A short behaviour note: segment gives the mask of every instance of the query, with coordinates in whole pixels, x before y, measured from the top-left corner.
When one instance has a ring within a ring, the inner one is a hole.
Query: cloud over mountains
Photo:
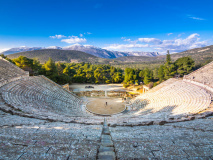
[[[148,48],[155,51],[162,53],[166,53],[167,50],[169,50],[173,53],[175,52],[179,52],[194,48],[203,47],[208,45],[208,41],[207,40],[201,41],[200,36],[198,33],[194,33],[183,39],[184,38],[177,37],[179,38],[161,40],[156,38],[139,38],[135,40],[127,39],[123,37],[121,38],[128,44],[111,44],[103,48],[108,49],[117,50],[121,50],[120,51],[127,49],[134,49],[132,50],[139,48],[146,49]]]
[[[61,42],[64,42],[70,44],[80,43],[84,43],[87,42],[86,38],[83,38],[83,37],[86,33],[88,35],[93,33],[87,32],[83,34],[81,33],[78,35],[81,37],[76,36],[72,36],[58,35],[57,34],[54,36],[49,36],[50,38],[55,39],[61,39]],[[65,38],[67,39],[62,39]]]
[[[59,39],[67,37],[68,36],[60,35],[56,35],[54,36],[50,36],[50,38],[55,39]]]
[[[71,44],[71,46],[63,47],[52,46],[48,47],[23,47],[2,49],[2,53],[10,54],[13,53],[24,51],[44,49],[44,48],[49,49],[65,49],[78,50],[86,52],[94,55],[97,56],[101,55],[102,58],[113,58],[123,56],[135,56],[133,55],[137,53],[137,55],[143,55],[149,53],[153,53],[166,54],[166,50],[170,50],[170,53],[175,53],[180,52],[191,49],[196,48],[204,47],[208,45],[209,41],[207,40],[201,40],[200,36],[198,33],[194,33],[184,38],[181,38],[183,34],[179,34],[176,38],[171,38],[175,36],[174,35],[170,36],[167,36],[167,38],[162,40],[162,39],[151,37],[152,38],[143,37],[132,39],[124,37],[121,38],[121,43],[119,43],[109,44],[102,48],[95,47],[90,45],[81,45],[79,44],[87,42],[87,40],[88,39],[84,38],[84,35],[92,34],[88,32],[89,33],[84,33],[79,36],[66,36],[61,34],[57,34],[53,36],[50,36],[51,39],[55,39],[59,41],[64,42],[68,44]]]
[[[62,39],[61,42],[65,42],[69,44],[81,43],[85,43],[87,40],[84,38],[80,38],[77,36],[73,36],[67,39]]]

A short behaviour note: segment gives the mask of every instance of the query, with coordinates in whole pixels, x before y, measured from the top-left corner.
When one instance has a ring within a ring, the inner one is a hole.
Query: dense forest
[[[152,67],[148,67],[144,69],[138,69],[130,68],[120,69],[122,68],[112,66],[108,64],[102,65],[104,64],[94,64],[82,62],[80,63],[63,63],[59,62],[55,63],[51,58],[42,65],[36,58],[32,59],[22,56],[17,57],[19,58],[12,59],[8,59],[5,55],[0,55],[4,58],[15,64],[19,67],[25,70],[30,72],[30,75],[44,75],[59,84],[74,83],[94,83],[98,84],[109,83],[123,83],[124,87],[127,87],[133,84],[144,84],[149,86],[150,88],[170,78],[175,77],[182,77],[186,74],[188,74],[194,70],[198,68],[195,64],[194,60],[190,57],[185,57],[179,58],[175,61],[172,61],[169,52],[166,57],[166,61],[161,65],[153,69]]]

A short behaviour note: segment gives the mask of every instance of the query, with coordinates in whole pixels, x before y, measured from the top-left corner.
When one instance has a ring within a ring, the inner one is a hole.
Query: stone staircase
[[[106,119],[104,119],[103,130],[102,129],[101,140],[101,144],[99,150],[98,148],[98,152],[97,159],[102,160],[114,160],[116,159],[115,150],[111,135],[109,129]]]

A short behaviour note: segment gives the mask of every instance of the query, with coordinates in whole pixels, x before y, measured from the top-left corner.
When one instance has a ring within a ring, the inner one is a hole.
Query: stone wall
[[[91,97],[104,97],[105,95],[105,91],[100,90],[102,91],[98,91],[94,90],[96,91],[86,91],[74,92],[76,95],[82,97],[82,96]]]
[[[83,96],[90,97],[105,97],[105,91],[101,90],[100,91],[94,90],[92,91],[87,91],[73,92],[74,93],[78,96],[83,97]],[[129,93],[125,91],[107,91],[107,97],[129,97],[133,98],[138,96],[141,94],[137,93],[139,94],[134,94],[134,95]]]
[[[107,91],[107,96],[110,97],[125,97],[126,95],[126,91]]]

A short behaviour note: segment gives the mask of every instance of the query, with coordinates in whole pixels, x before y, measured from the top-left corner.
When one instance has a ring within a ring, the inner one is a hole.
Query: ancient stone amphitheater
[[[152,90],[131,100],[124,112],[110,116],[104,116],[92,114],[86,110],[83,99],[70,92],[43,76],[37,76],[31,77],[28,73],[24,71],[2,58],[0,58],[0,155],[0,159],[23,160],[28,159],[32,160],[49,159],[129,159],[213,159],[213,108],[212,104],[213,90],[213,62],[186,76],[182,80],[174,79],[170,79],[153,88]]]

